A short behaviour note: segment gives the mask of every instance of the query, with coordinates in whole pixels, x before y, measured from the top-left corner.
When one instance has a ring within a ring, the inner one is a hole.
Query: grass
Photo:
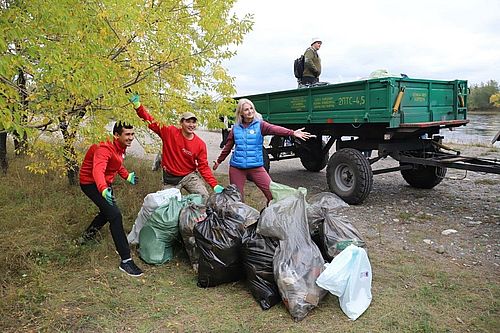
[[[108,229],[103,229],[101,243],[77,247],[74,241],[83,231],[96,213],[96,209],[79,188],[69,186],[66,179],[53,176],[36,176],[24,171],[25,159],[12,157],[9,173],[0,179],[0,281],[1,285],[0,318],[0,332],[295,332],[496,332],[500,326],[498,313],[500,294],[497,273],[484,274],[440,259],[430,258],[392,246],[389,241],[381,245],[377,239],[367,242],[373,271],[373,301],[368,310],[355,322],[349,321],[340,308],[336,297],[329,295],[301,322],[295,323],[282,304],[262,312],[242,281],[204,290],[196,286],[197,279],[190,268],[187,256],[179,250],[174,260],[162,266],[150,266],[137,260],[138,264],[145,269],[145,275],[139,279],[127,277],[117,269],[118,261]],[[148,169],[151,163],[127,158],[126,166],[140,176],[141,183],[133,187],[119,180],[114,189],[123,212],[126,232],[130,230],[146,194],[158,190],[160,175]],[[260,210],[264,205],[264,196],[253,186],[247,186],[247,203]],[[220,182],[227,184],[226,175],[218,175]]]

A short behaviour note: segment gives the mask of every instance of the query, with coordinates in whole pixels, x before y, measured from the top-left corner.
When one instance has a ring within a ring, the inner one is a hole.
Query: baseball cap
[[[315,42],[319,42],[322,43],[322,41],[319,37],[315,37],[311,39],[311,45],[315,43]]]
[[[179,121],[186,120],[194,118],[197,122],[197,118],[194,113],[190,112],[185,112],[181,115],[180,119],[181,120]]]

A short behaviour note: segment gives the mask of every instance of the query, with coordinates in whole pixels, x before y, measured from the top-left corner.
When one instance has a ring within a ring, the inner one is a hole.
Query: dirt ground
[[[409,251],[415,251],[425,255],[445,257],[456,264],[468,266],[483,266],[487,269],[499,270],[500,260],[500,175],[471,172],[450,169],[442,183],[431,190],[416,189],[409,186],[404,180],[399,172],[378,175],[374,176],[373,188],[367,200],[362,204],[343,209],[344,216],[353,223],[368,240],[380,244],[388,243]],[[293,187],[304,186],[312,194],[328,190],[325,170],[319,173],[308,172],[301,168],[300,160],[293,160],[294,167],[289,166],[290,170],[283,170],[271,167],[271,176],[273,180]],[[473,147],[462,152],[463,156],[479,156],[487,150]],[[372,165],[374,169],[390,166],[397,166],[397,162],[389,158]],[[500,158],[500,153],[496,152],[496,157]]]
[[[445,179],[432,190],[413,189],[406,183],[399,172],[388,173],[374,176],[372,191],[363,204],[344,208],[342,214],[354,224],[369,243],[382,245],[387,243],[407,251],[417,252],[425,256],[436,257],[454,264],[488,271],[496,275],[500,270],[500,175],[488,174],[452,169],[448,169]],[[273,181],[295,187],[301,186],[308,189],[308,196],[328,190],[326,178],[326,168],[320,172],[316,173],[306,171],[298,159],[271,162],[270,174]],[[452,145],[461,151],[462,155],[469,156],[500,159],[500,143],[487,147]],[[198,130],[198,134],[207,143],[209,163],[215,160],[220,152],[219,144],[221,139],[220,133]],[[372,165],[373,169],[399,165],[389,157]],[[217,173],[228,175],[228,159],[218,168]],[[141,148],[136,146],[132,148],[135,154],[141,154]]]

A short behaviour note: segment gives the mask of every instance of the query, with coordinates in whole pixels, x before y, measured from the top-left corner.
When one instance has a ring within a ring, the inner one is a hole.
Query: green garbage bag
[[[160,240],[160,232],[155,228],[149,225],[145,225],[141,230],[139,235],[140,245],[139,252],[140,256],[146,263],[153,264],[162,264],[170,260],[173,256],[173,250],[172,246],[167,246],[164,242]]]
[[[190,195],[182,196],[181,202],[183,203],[183,207],[193,204],[198,205],[204,205],[204,201],[202,196],[199,194],[188,194]]]
[[[158,207],[151,215],[139,233],[139,252],[140,256],[146,263],[159,265],[165,263],[173,258],[173,246],[179,234],[179,214],[182,208],[189,203],[201,203],[202,199],[200,195],[195,194],[184,197],[179,201],[176,197],[172,197],[164,204]]]
[[[270,190],[272,194],[273,198],[273,199],[270,203],[274,203],[286,197],[293,195],[297,192],[301,192],[305,197],[307,194],[307,189],[303,187],[300,187],[296,189],[289,186],[271,181],[270,186]]]

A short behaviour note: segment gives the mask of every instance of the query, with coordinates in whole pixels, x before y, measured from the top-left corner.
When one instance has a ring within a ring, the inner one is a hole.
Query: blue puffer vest
[[[259,167],[263,166],[263,158],[262,153],[263,137],[261,134],[261,122],[255,119],[249,126],[245,128],[240,124],[233,126],[233,133],[235,145],[235,148],[230,161],[230,165],[237,168],[244,169]]]

